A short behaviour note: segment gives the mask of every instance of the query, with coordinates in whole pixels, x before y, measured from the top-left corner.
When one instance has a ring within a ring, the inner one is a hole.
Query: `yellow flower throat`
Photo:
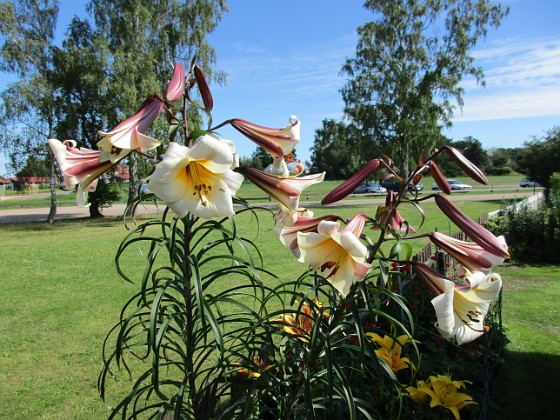
[[[194,186],[194,190],[193,195],[198,195],[200,203],[204,206],[207,206],[208,202],[206,196],[208,196],[212,190],[212,186],[204,183],[198,171],[196,163],[193,162],[186,166],[187,177],[191,179]]]

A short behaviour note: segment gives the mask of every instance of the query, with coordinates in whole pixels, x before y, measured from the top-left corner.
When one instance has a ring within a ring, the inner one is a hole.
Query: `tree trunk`
[[[89,193],[89,200],[88,200],[90,204],[89,208],[90,214],[90,218],[99,218],[103,217],[103,215],[100,210],[100,205],[99,207],[100,202],[99,197],[100,193],[98,191],[94,191]],[[100,182],[104,182],[100,178],[98,182],[98,188]]]
[[[57,211],[56,191],[55,178],[56,174],[55,173],[55,162],[54,153],[51,151],[49,151],[50,163],[50,180],[49,184],[50,188],[50,208],[48,216],[46,221],[51,224],[54,223],[55,218]]]
[[[131,217],[133,212],[132,209],[132,203],[137,199],[138,193],[138,174],[136,156],[133,152],[128,158],[129,172],[129,192],[127,204],[126,216]]]

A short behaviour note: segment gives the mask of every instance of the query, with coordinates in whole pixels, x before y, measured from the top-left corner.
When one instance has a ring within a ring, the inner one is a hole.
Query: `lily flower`
[[[98,133],[104,138],[97,143],[98,147],[110,153],[110,160],[114,163],[123,149],[129,151],[139,149],[143,152],[153,149],[160,145],[160,142],[144,134],[159,115],[163,107],[163,102],[156,96],[151,96],[142,105],[136,114],[117,125],[114,129],[108,132],[99,131]]]
[[[398,212],[396,199],[397,195],[395,192],[389,191],[386,196],[386,201],[385,206],[379,206],[376,213],[376,219],[379,224],[385,225],[395,231],[399,231],[403,234],[412,233],[416,233],[416,230],[406,222]],[[378,229],[378,227],[374,225],[373,230]]]
[[[381,160],[377,159],[373,159],[365,165],[357,172],[325,196],[321,202],[322,205],[336,202],[344,198],[357,188],[359,184],[374,172],[379,167]]]
[[[481,272],[476,272],[466,276],[466,285],[459,285],[449,280],[423,263],[414,263],[414,269],[420,280],[437,295],[431,302],[436,312],[437,321],[435,325],[442,336],[449,340],[453,340],[459,345],[470,342],[484,334],[484,319],[492,302],[498,298],[502,285],[501,277],[497,273],[485,275]]]
[[[330,215],[319,217],[318,218],[299,216],[297,218],[294,222],[290,221],[286,222],[279,232],[279,240],[292,252],[295,257],[299,259],[301,255],[301,252],[298,245],[298,232],[304,233],[317,232],[318,225],[323,221],[333,221],[341,220],[340,216]]]
[[[405,389],[406,393],[405,395],[410,398],[414,401],[420,404],[424,403],[428,396],[428,394],[422,389],[430,386],[429,381],[427,382],[421,380],[417,380],[416,387],[410,386],[406,386]]]
[[[429,386],[418,387],[419,390],[429,395],[431,399],[430,405],[431,409],[437,406],[441,406],[451,411],[456,419],[460,420],[460,415],[459,411],[465,406],[470,405],[477,404],[472,398],[472,397],[464,393],[456,392],[460,389],[465,387],[465,383],[471,383],[468,381],[453,381],[449,375],[437,375],[437,377],[433,376],[429,377]]]
[[[231,145],[206,134],[198,140],[192,148],[186,147],[172,142],[162,160],[157,166],[148,184],[148,188],[161,199],[180,217],[185,217],[189,212],[198,217],[209,219],[230,216],[234,214],[232,198],[236,193],[243,181],[243,176],[231,170],[234,156]]]
[[[169,101],[175,101],[182,97],[184,93],[185,85],[185,70],[182,64],[176,62],[174,69],[172,77],[166,91],[166,99]]]
[[[289,124],[285,127],[281,129],[268,128],[240,119],[234,119],[230,121],[231,125],[240,132],[260,146],[275,158],[281,158],[286,155],[290,154],[300,141],[300,122],[293,114],[289,119]]]
[[[472,240],[485,250],[494,255],[504,258],[509,258],[509,251],[503,245],[492,233],[471,219],[463,213],[450,201],[442,195],[435,195],[434,199],[437,205],[443,213],[463,231]]]
[[[374,351],[377,357],[385,362],[390,369],[394,372],[409,368],[415,369],[414,364],[406,357],[401,357],[401,354],[403,346],[411,341],[407,335],[400,335],[396,340],[389,336],[385,335],[382,337],[374,332],[369,332],[365,334],[370,340],[378,344],[380,348]]]
[[[281,178],[250,167],[243,167],[240,171],[258,187],[265,192],[277,202],[282,210],[291,216],[295,214],[299,206],[299,201],[302,191],[309,186],[323,181],[325,173],[296,177]]]
[[[108,159],[101,159],[108,152],[100,151],[96,151],[84,148],[76,148],[77,143],[73,140],[66,140],[62,142],[56,139],[49,139],[48,143],[63,172],[65,187],[67,189],[73,189],[78,183],[77,202],[80,207],[86,206],[87,193],[95,191],[98,177],[111,168],[114,164]],[[119,160],[126,156],[129,152],[122,151],[119,155]]]
[[[471,162],[456,149],[453,146],[445,146],[441,147],[446,153],[463,171],[467,175],[472,179],[484,185],[488,184],[488,180],[482,171],[475,165]]]
[[[313,269],[319,270],[322,274],[343,296],[347,295],[354,281],[362,281],[371,268],[370,264],[366,263],[367,249],[359,240],[365,224],[365,218],[364,214],[357,214],[341,231],[339,222],[323,220],[317,225],[317,232],[297,233],[297,241],[301,252],[300,261],[310,264]]]
[[[235,370],[231,374],[236,377],[247,378],[255,379],[261,377],[261,372],[265,372],[275,367],[272,365],[267,365],[264,358],[258,355],[257,355],[252,358],[252,363],[256,369],[256,370],[243,365],[239,362],[233,362],[232,365],[235,366]]]
[[[316,298],[313,301],[313,307],[306,303],[301,304],[299,312],[292,314],[294,315],[286,314],[278,321],[283,325],[282,328],[284,332],[297,338],[304,343],[308,343],[310,342],[313,326],[313,322],[319,313],[320,309],[325,305]],[[329,310],[323,311],[323,317],[329,317]]]
[[[487,251],[473,242],[462,241],[438,232],[431,232],[428,236],[434,244],[445,251],[470,270],[488,270],[497,265],[500,265],[505,259]],[[506,253],[508,249],[504,236],[500,236],[496,238],[501,245]]]

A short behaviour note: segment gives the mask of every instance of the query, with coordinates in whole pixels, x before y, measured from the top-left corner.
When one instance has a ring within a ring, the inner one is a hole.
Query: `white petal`
[[[209,170],[215,173],[222,173],[228,170],[230,170],[233,164],[233,154],[230,145],[206,134],[190,149],[189,158],[192,161],[198,161]]]
[[[364,262],[365,258],[367,254],[367,248],[353,233],[349,232],[341,232],[339,236],[339,242],[342,247],[350,254],[355,261],[360,262]]]
[[[338,232],[338,230],[340,226],[338,222],[330,221],[321,221],[318,226],[317,228],[317,232],[322,235],[326,235],[331,236]]]
[[[135,136],[137,145],[140,149],[143,152],[154,149],[154,148],[158,147],[161,143],[157,140],[151,137],[137,131],[136,130]]]

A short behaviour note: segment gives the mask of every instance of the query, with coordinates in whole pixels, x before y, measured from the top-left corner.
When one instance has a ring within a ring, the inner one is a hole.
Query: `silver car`
[[[465,184],[457,180],[455,180],[449,179],[451,180],[447,180],[451,190],[468,190],[472,189],[472,185]],[[435,183],[433,184],[432,185],[432,190],[439,190],[439,186]]]
[[[362,194],[366,193],[375,194],[386,194],[387,192],[386,188],[383,187],[376,183],[372,182],[363,182],[352,192],[355,194]]]

